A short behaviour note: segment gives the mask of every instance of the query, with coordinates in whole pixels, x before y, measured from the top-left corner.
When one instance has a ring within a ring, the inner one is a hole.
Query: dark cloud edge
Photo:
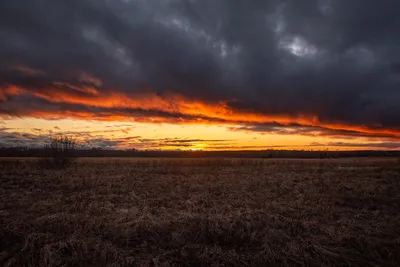
[[[364,132],[362,129],[358,130],[333,129],[329,127],[304,125],[297,123],[282,124],[274,121],[267,123],[255,123],[242,120],[230,120],[212,117],[186,114],[153,109],[129,108],[112,108],[96,107],[79,104],[62,103],[56,103],[43,99],[30,96],[15,96],[10,98],[10,101],[2,102],[0,106],[0,117],[4,120],[15,118],[33,117],[54,120],[65,118],[70,118],[86,120],[112,120],[141,123],[192,124],[198,123],[223,125],[232,131],[239,131],[263,134],[300,135],[314,137],[322,136],[334,138],[342,138],[346,139],[363,138],[387,140],[400,140],[400,131],[377,128],[365,128],[373,132]],[[24,101],[17,101],[22,98]]]
[[[397,0],[381,2],[374,0],[336,1],[275,1],[255,0],[250,2],[217,0],[191,1],[170,1],[166,3],[158,1],[84,1],[80,0],[60,1],[56,0],[24,1],[5,0],[0,2],[0,37],[3,41],[0,45],[0,86],[8,83],[31,86],[41,90],[59,80],[75,84],[80,82],[71,72],[83,71],[100,78],[102,82],[85,80],[95,85],[99,84],[99,91],[108,92],[114,88],[130,93],[145,85],[162,95],[169,87],[183,95],[209,101],[233,99],[229,104],[232,109],[251,110],[266,114],[291,114],[302,111],[318,115],[324,121],[340,121],[357,125],[373,125],[378,124],[399,129],[399,106],[398,81],[400,56],[398,31],[400,20],[396,13],[400,5]],[[8,71],[13,64],[27,65],[18,69],[26,75]]]

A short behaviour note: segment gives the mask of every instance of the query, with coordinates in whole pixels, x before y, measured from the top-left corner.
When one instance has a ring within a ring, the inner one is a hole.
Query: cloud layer
[[[233,150],[287,149],[294,149],[294,148],[311,150],[325,148],[329,147],[334,150],[357,149],[392,150],[396,150],[400,149],[400,142],[389,141],[383,141],[359,142],[351,140],[347,142],[329,142],[325,143],[313,142],[299,146],[271,145],[259,146],[261,145],[248,145],[240,144],[234,140],[226,139],[196,139],[172,137],[173,138],[151,138],[140,136],[131,135],[132,126],[112,126],[113,129],[98,131],[92,130],[70,131],[61,131],[57,126],[54,130],[47,132],[40,129],[31,129],[31,133],[22,133],[17,129],[4,127],[0,127],[0,149],[4,147],[21,147],[42,148],[49,144],[51,137],[62,135],[66,135],[76,140],[77,144],[80,149],[89,149],[93,148],[108,149],[131,149],[133,148],[141,150],[145,149],[150,150]],[[112,136],[119,133],[119,137]],[[120,134],[124,134],[123,138]]]
[[[291,0],[251,1],[229,0],[147,0],[43,0],[39,1],[21,0],[2,0],[0,7],[0,116],[73,117],[88,119],[128,120],[175,123],[190,122],[222,123],[240,125],[239,129],[270,132],[272,124],[274,131],[286,134],[292,131],[305,134],[318,130],[321,134],[387,137],[400,138],[400,34],[400,18],[397,14],[400,4],[398,0],[315,0],[305,1]]]

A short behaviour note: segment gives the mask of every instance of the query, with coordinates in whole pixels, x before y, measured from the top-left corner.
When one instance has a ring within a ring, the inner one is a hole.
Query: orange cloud
[[[361,133],[371,135],[385,135],[396,138],[400,138],[400,132],[392,129],[376,128],[372,128],[365,126],[348,125],[337,123],[329,123],[321,122],[316,115],[312,115],[300,114],[296,116],[274,115],[269,115],[233,110],[223,101],[216,103],[207,103],[197,100],[191,99],[172,93],[161,96],[151,93],[139,93],[130,95],[115,91],[101,92],[94,87],[90,86],[77,86],[62,82],[55,82],[51,88],[45,88],[38,90],[27,89],[14,86],[9,86],[0,90],[0,99],[4,101],[11,95],[31,95],[48,101],[54,103],[74,104],[105,109],[100,112],[76,111],[63,110],[59,112],[32,111],[25,115],[29,116],[50,118],[59,117],[63,118],[68,117],[92,120],[99,120],[120,121],[133,120],[137,122],[170,123],[205,123],[248,124],[277,123],[284,126],[290,126],[294,124],[305,126],[316,126],[335,131],[348,131]],[[123,109],[128,109],[144,111],[154,111],[147,114],[131,114]],[[162,114],[157,114],[157,112],[173,114],[174,116],[169,117]]]

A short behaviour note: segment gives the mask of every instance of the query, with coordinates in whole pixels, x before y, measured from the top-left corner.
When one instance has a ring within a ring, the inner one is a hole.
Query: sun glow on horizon
[[[50,135],[67,134],[77,139],[79,143],[83,144],[87,147],[99,147],[117,149],[161,150],[180,150],[195,151],[218,150],[263,150],[267,149],[314,150],[340,150],[390,149],[390,147],[385,147],[382,140],[364,137],[342,137],[312,136],[293,134],[264,133],[234,130],[236,125],[200,124],[179,124],[159,123],[117,122],[71,119],[50,120],[35,118],[14,118],[0,120],[1,133],[7,133],[21,139],[20,145],[32,143],[39,145],[41,139]]]

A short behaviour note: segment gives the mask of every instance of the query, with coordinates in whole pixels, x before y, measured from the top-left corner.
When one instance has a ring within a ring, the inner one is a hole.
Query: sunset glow
[[[71,134],[85,146],[97,146],[115,149],[123,148],[185,150],[336,149],[400,149],[399,100],[396,63],[388,63],[391,51],[383,40],[373,44],[361,36],[358,43],[344,40],[352,34],[336,20],[327,19],[334,8],[312,9],[321,24],[298,20],[285,6],[273,5],[251,19],[238,21],[233,28],[229,19],[221,14],[210,19],[210,24],[180,13],[169,4],[155,9],[151,16],[141,16],[154,8],[152,4],[141,1],[106,1],[105,8],[89,3],[77,25],[58,11],[56,6],[52,24],[33,16],[31,20],[44,27],[22,28],[11,21],[8,29],[2,34],[8,37],[0,49],[0,146],[42,146],[49,134]],[[21,8],[17,5],[8,7],[12,11]],[[101,16],[110,13],[109,21]]]

